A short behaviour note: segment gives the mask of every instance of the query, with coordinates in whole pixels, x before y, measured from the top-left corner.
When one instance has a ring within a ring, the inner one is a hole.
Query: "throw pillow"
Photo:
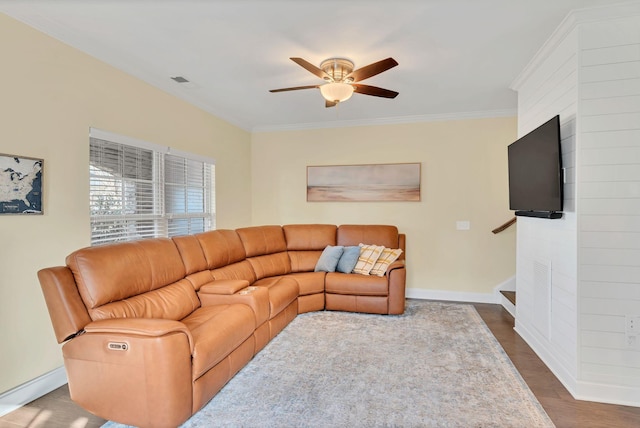
[[[396,249],[384,248],[380,256],[377,260],[370,272],[370,274],[382,277],[386,272],[390,264],[394,262],[401,255],[402,251],[401,249]]]
[[[355,267],[357,263],[360,253],[360,246],[346,246],[341,256],[336,269],[338,272],[347,273],[351,273]]]
[[[357,262],[353,272],[364,275],[369,275],[370,272],[378,258],[382,252],[385,246],[368,245],[360,244],[360,254]]]
[[[320,271],[331,272],[335,272],[338,262],[343,252],[344,246],[332,246],[328,245],[323,251],[315,267],[314,271],[316,272]]]

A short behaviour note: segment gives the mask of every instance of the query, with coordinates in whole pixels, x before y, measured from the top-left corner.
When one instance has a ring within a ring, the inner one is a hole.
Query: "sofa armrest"
[[[112,419],[127,425],[140,426],[178,426],[192,414],[193,392],[192,366],[193,344],[192,338],[185,325],[177,321],[160,319],[121,318],[95,321],[87,325],[83,333],[66,342],[62,347],[71,399],[92,413],[106,419]]]
[[[84,326],[92,321],[77,288],[72,272],[68,267],[59,266],[43,269],[38,272],[38,276],[51,320],[58,343],[61,343],[71,338],[84,328]]]
[[[388,277],[393,270],[398,269],[405,268],[405,265],[404,260],[396,260],[389,265],[385,274]]]
[[[98,333],[103,333],[127,336],[136,336],[159,337],[178,332],[184,333],[187,338],[190,347],[190,351],[193,352],[194,346],[193,338],[190,332],[184,324],[178,321],[162,319],[128,318],[121,318],[119,319],[108,319],[95,321],[85,326],[84,330],[85,334]]]
[[[406,270],[403,262],[401,261],[399,265],[394,265],[399,262],[394,262],[387,271],[386,275],[388,280],[389,288],[389,314],[400,314],[404,313],[406,295],[405,297],[406,279]]]
[[[245,280],[218,280],[202,285],[199,290],[199,294],[213,294],[232,295],[245,288],[249,286],[249,281]]]

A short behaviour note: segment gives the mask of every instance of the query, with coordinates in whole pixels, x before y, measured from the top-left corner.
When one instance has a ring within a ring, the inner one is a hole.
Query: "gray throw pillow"
[[[314,271],[316,272],[320,271],[331,272],[335,272],[338,262],[343,252],[344,246],[332,246],[328,245],[323,251],[315,267]]]
[[[346,246],[338,262],[337,269],[338,272],[347,273],[351,273],[356,265],[359,257],[360,251],[360,246]]]

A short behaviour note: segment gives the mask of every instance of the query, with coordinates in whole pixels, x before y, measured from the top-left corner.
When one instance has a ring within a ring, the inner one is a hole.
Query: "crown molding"
[[[523,83],[527,81],[549,55],[573,30],[581,24],[626,18],[631,16],[640,15],[640,1],[633,1],[606,6],[572,10],[559,25],[536,53],[520,74],[514,79],[509,88],[518,91]]]
[[[517,109],[512,109],[492,110],[482,111],[419,115],[393,117],[370,119],[348,120],[341,120],[329,122],[318,122],[295,124],[275,125],[259,126],[255,127],[250,131],[255,133],[264,132],[289,131],[351,127],[402,124],[445,121],[460,120],[479,119],[503,117],[513,117],[517,116]]]

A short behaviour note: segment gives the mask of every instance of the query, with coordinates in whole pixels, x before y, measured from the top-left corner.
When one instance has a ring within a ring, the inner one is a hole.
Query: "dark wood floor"
[[[632,407],[595,403],[575,400],[529,347],[514,331],[514,319],[502,306],[490,304],[474,304],[476,309],[502,346],[507,354],[548,414],[558,428],[625,428],[640,427],[640,407]],[[5,416],[0,419],[0,428],[11,428],[22,427],[85,428],[100,427],[105,421],[86,412],[70,400],[66,385]]]
[[[640,427],[640,407],[634,407],[614,405],[575,400],[553,374],[524,341],[513,329],[514,325],[514,318],[499,305],[485,304],[474,304],[476,309],[499,342],[525,381],[554,423],[557,428],[613,428]]]

